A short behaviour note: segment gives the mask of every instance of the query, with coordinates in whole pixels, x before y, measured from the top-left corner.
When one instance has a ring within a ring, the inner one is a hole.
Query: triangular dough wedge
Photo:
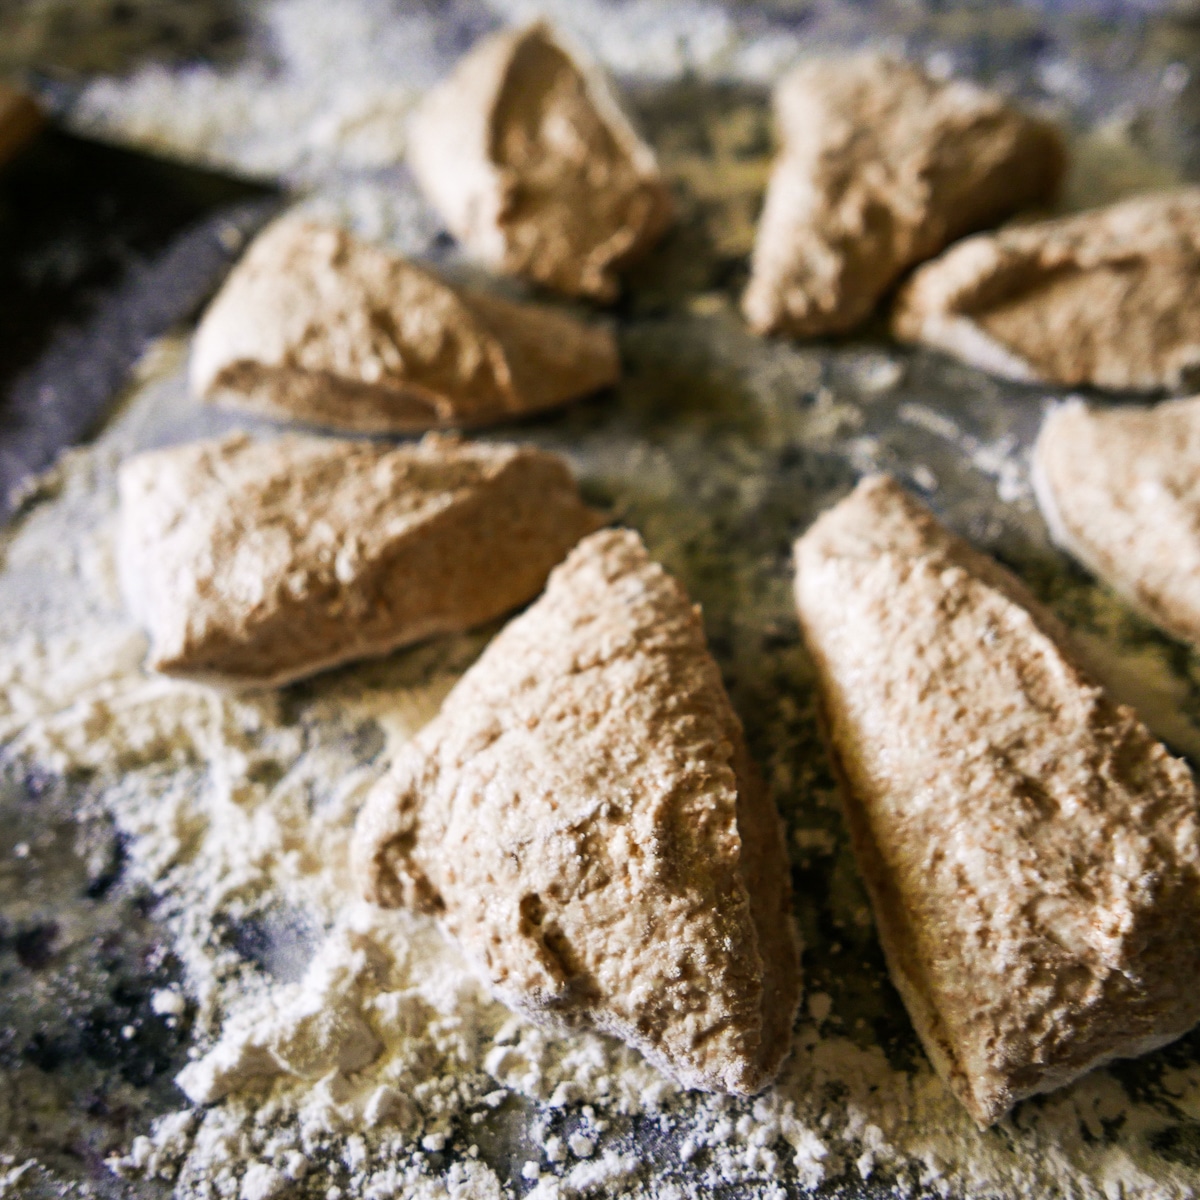
[[[394,446],[292,435],[259,443],[239,434],[138,455],[120,471],[122,580],[128,601],[153,636],[151,665],[160,671],[241,685],[276,685],[346,661],[380,654],[435,634],[463,630],[498,616],[538,594],[550,570],[578,540],[601,525],[598,515],[584,505],[565,462],[553,454],[514,446],[469,444],[429,434],[419,445]]]
[[[455,289],[433,274],[385,248],[367,243],[336,227],[287,216],[262,233],[227,280],[197,329],[191,359],[191,383],[195,393],[222,405],[338,429],[381,433],[493,424],[551,408],[616,382],[621,374],[614,336],[543,305],[519,304],[474,291]]]
[[[410,124],[408,156],[419,182],[451,231],[475,255],[498,271],[522,276],[565,293],[611,302],[618,295],[618,272],[644,254],[672,222],[673,204],[650,148],[639,138],[620,108],[604,75],[541,22],[487,37],[460,62],[451,76],[426,97]]]
[[[1038,501],[1055,541],[1120,592],[1147,617],[1178,638],[1200,645],[1200,397],[1162,403],[1152,408],[1091,409],[1077,399],[1055,407],[1046,418],[1035,447],[1033,477]]]
[[[1131,710],[1113,703],[1076,663],[1061,626],[1010,573],[950,533],[891,479],[873,476],[819,520],[797,544],[796,596],[803,634],[816,666],[830,750],[842,781],[849,826],[890,971],[933,1065],[982,1126],[997,1121],[1020,1098],[1059,1087],[1107,1059],[1141,1054],[1187,1032],[1200,1016],[1200,812],[1191,771],[1157,742]]]
[[[357,825],[354,855],[370,898],[388,905],[407,904],[439,915],[504,1002],[542,1023],[569,1028],[593,1027],[622,1038],[686,1086],[748,1095],[767,1084],[787,1051],[799,992],[798,943],[790,911],[790,879],[779,818],[748,756],[741,727],[707,647],[698,613],[677,583],[650,559],[635,532],[605,530],[583,541],[553,575],[540,600],[506,627],[448,697],[438,717],[407,746],[369,798]]]
[[[1012,227],[963,241],[914,273],[897,298],[891,325],[898,338],[933,346],[998,375],[1021,381],[1148,391],[1185,386],[1200,373],[1200,305],[1195,282],[1200,273],[1200,187],[1141,197],[1060,219]]]
[[[1047,201],[1058,187],[1066,161],[1061,138],[1051,125],[1022,114],[1000,96],[962,81],[936,82],[915,66],[875,53],[803,63],[781,81],[774,98],[782,148],[772,173],[754,248],[751,279],[742,306],[753,330],[807,336],[844,332],[862,322],[906,269],[936,253],[961,235],[992,225],[1021,208]]]

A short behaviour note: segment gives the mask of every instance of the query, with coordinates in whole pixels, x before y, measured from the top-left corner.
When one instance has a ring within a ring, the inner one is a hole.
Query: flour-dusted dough
[[[934,346],[1001,376],[1023,381],[1149,391],[1179,387],[1195,380],[1200,365],[1200,187],[1131,199],[1073,216],[1005,229],[966,240],[917,271],[898,296],[892,323],[897,337]]]
[[[1200,646],[1200,397],[1165,402],[1151,408],[1093,409],[1076,398],[1054,408],[1045,420],[1034,450],[1033,475],[1037,498],[1055,541],[1114,587],[1150,619],[1175,636]]]
[[[491,424],[553,407],[616,382],[621,372],[614,336],[546,306],[514,303],[476,291],[458,290],[393,252],[362,241],[337,228],[286,216],[260,235],[210,306],[195,335],[190,376],[194,392],[226,406],[360,432],[400,432]]]
[[[163,672],[246,685],[276,685],[348,660],[375,655],[438,633],[462,630],[495,617],[536,596],[551,569],[577,541],[602,523],[582,502],[565,462],[553,454],[514,446],[469,444],[431,434],[418,444],[397,447],[293,435],[259,443],[239,434],[140,455],[125,463],[120,471],[122,580],[128,600],[153,637],[151,665]]]
[[[706,645],[700,618],[681,587],[650,559],[635,532],[604,530],[583,541],[552,575],[543,597],[502,631],[448,697],[439,716],[408,745],[367,801],[356,830],[356,860],[371,898],[388,905],[410,905],[439,915],[503,1001],[544,1024],[601,1029],[625,1040],[686,1086],[745,1094],[765,1087],[786,1054],[799,993],[799,948],[790,910],[790,882],[780,820],[747,754],[743,733]]]
[[[1141,1054],[1186,1032],[1200,1016],[1200,825],[1196,788],[1186,764],[1170,756],[1129,709],[1114,704],[1079,668],[1067,646],[1065,632],[1007,571],[941,527],[932,515],[887,477],[871,477],[818,521],[797,544],[796,596],[804,636],[817,668],[829,742],[842,781],[849,826],[893,979],[934,1066],[980,1124],[994,1123],[1020,1098],[1057,1087],[1109,1058]]]
[[[1019,112],[1001,97],[964,82],[937,83],[916,67],[877,54],[805,62],[782,80],[774,98],[782,150],[773,169],[752,260],[752,275],[742,305],[753,330],[807,336],[844,332],[863,321],[906,269],[941,250],[955,238],[995,223],[1023,207],[1044,202],[1054,194],[1066,165],[1062,142],[1054,127]]]
[[[640,139],[621,110],[604,75],[542,22],[489,36],[463,59],[449,78],[428,94],[409,126],[409,160],[419,182],[453,234],[490,267],[568,293],[610,302],[618,293],[617,272],[644,254],[672,221],[673,203],[650,148]]]

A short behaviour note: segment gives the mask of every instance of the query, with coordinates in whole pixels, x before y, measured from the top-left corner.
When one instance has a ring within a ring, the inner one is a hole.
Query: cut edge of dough
[[[871,900],[876,929],[891,979],[904,1004],[918,1038],[937,1075],[945,1081],[982,1129],[995,1122],[1011,1105],[1011,1101],[998,1110],[995,1102],[981,1103],[959,1063],[937,1010],[927,995],[915,956],[911,951],[906,925],[900,916],[904,907],[888,888],[881,864],[881,855],[862,806],[854,790],[833,737],[825,696],[819,696],[817,705],[818,721],[846,818],[858,867]],[[815,662],[816,654],[801,623],[807,651]]]
[[[158,657],[152,648],[146,657],[146,665],[158,673],[168,677],[201,684],[233,693],[250,692],[280,688],[343,666],[385,656],[400,649],[440,635],[464,632],[459,625],[443,620],[432,620],[423,625],[415,626],[393,638],[379,640],[368,647],[361,646],[307,662],[301,666],[287,669],[270,676],[242,676],[229,672],[191,669],[178,665],[170,658]]]
[[[730,762],[737,786],[737,820],[739,840],[738,877],[746,893],[761,968],[762,986],[761,1023],[755,1064],[757,1071],[740,1094],[753,1095],[772,1083],[792,1049],[794,1020],[804,993],[803,940],[795,916],[785,824],[748,749],[741,722],[729,703],[738,734]],[[774,911],[755,869],[771,856],[771,841],[783,863],[782,887],[776,897],[780,911]]]
[[[204,312],[193,336],[187,367],[189,392],[208,405],[323,429],[368,434],[407,434],[438,430],[486,428],[553,410],[620,382],[620,349],[609,322],[583,319],[555,305],[515,301],[475,287],[457,286],[425,265],[338,227],[289,213],[275,221],[256,238]],[[453,301],[452,321],[462,322],[489,369],[489,385],[483,392],[485,403],[466,403],[472,388],[445,389],[401,375],[372,380],[326,367],[306,367],[293,360],[287,342],[282,358],[253,357],[238,337],[229,347],[229,327],[248,310],[247,288],[269,287],[274,322],[288,299],[296,267],[283,268],[281,253],[295,253],[296,239],[307,241],[330,233],[347,240],[354,253],[389,260],[392,267],[418,277]]]
[[[981,1088],[963,1070],[946,1035],[938,1010],[925,991],[917,959],[911,952],[901,904],[888,887],[879,849],[833,736],[833,726],[824,689],[818,687],[817,708],[821,732],[847,820],[857,864],[871,900],[875,924],[891,980],[903,1000],[913,1026],[932,1066],[982,1130],[1003,1119],[1019,1101],[1059,1089],[1109,1062],[1143,1055],[1173,1042],[1195,1027],[1195,1020],[1187,1019],[1176,1027],[1112,1047],[1099,1049],[1090,1060],[1042,1072],[1032,1087],[1013,1088],[1008,1080],[995,1076],[996,1088]],[[966,565],[984,584],[1001,592],[1008,600],[1024,609],[1044,636],[1053,641],[1065,661],[1087,681],[1095,678],[1068,629],[1011,571],[948,530],[966,551]],[[799,623],[806,654],[819,669],[820,655],[801,616]],[[878,473],[859,480],[889,480],[908,494],[890,475]],[[1078,398],[1072,398],[1056,407],[1084,403]],[[800,572],[797,555],[796,579]]]
[[[502,618],[501,612],[467,626],[449,614],[432,615],[392,634],[338,650],[268,674],[241,674],[231,669],[189,666],[177,653],[164,652],[143,599],[144,591],[134,580],[142,564],[129,521],[122,514],[117,533],[117,575],[122,598],[131,615],[147,633],[149,643],[144,660],[145,666],[164,676],[203,684],[230,692],[246,692],[278,688],[345,665],[378,658],[436,636],[457,634]],[[571,483],[570,491],[582,530],[565,554],[579,541],[605,527],[611,518],[584,501],[568,464],[557,454],[511,443],[500,443],[494,449],[517,451],[490,482],[495,485],[522,455],[556,460]],[[118,470],[118,488],[122,510],[128,510],[133,498],[128,495],[134,479],[148,470],[150,461],[174,450],[207,442],[227,444],[237,448],[272,443],[275,439],[256,439],[240,428],[220,437],[145,451],[126,460]],[[470,445],[453,434],[429,432],[415,447],[429,442]],[[304,440],[354,446],[354,439],[283,435]],[[509,612],[535,601],[545,584],[510,607]]]
[[[652,215],[625,251],[607,265],[606,274],[616,274],[650,248],[674,223],[677,207],[654,152],[622,108],[608,75],[588,51],[542,16],[524,24],[487,35],[468,50],[451,71],[425,95],[409,117],[407,158],[422,189],[457,240],[470,244],[473,254],[494,270],[505,273],[509,249],[502,225],[504,174],[492,157],[496,111],[514,59],[525,41],[538,36],[563,55],[582,82],[587,99],[630,162],[640,182],[655,191]],[[578,293],[604,303],[615,299],[617,284],[595,291]],[[462,180],[463,163],[469,163],[472,179]],[[442,185],[447,176],[455,179],[453,186]],[[479,199],[490,195],[492,202],[484,206]]]
[[[202,387],[197,383],[195,392],[204,404],[230,411],[236,411],[321,430],[367,434],[410,433],[475,427],[504,420],[501,415],[474,422],[452,414],[452,406],[437,393],[412,384],[402,387],[360,383],[326,371],[313,371],[240,358],[221,367]],[[297,403],[279,399],[280,393],[301,397]],[[397,411],[400,404],[411,417]]]
[[[367,646],[359,645],[268,676],[244,676],[222,671],[196,670],[174,665],[172,659],[157,656],[151,648],[145,661],[147,666],[165,676],[203,684],[233,692],[248,692],[278,688],[350,664],[383,657],[395,651],[440,636],[466,632],[461,624],[447,618],[435,618],[412,626],[394,637],[380,639]],[[603,514],[585,504],[584,509],[591,514],[596,531],[607,523]],[[536,594],[525,603],[536,601]]]
[[[1074,559],[1099,581],[1109,588],[1139,616],[1175,639],[1191,645],[1200,645],[1200,629],[1189,628],[1172,620],[1156,606],[1149,604],[1132,586],[1108,573],[1088,544],[1072,532],[1062,514],[1052,480],[1045,461],[1046,447],[1053,436],[1053,426],[1071,413],[1081,411],[1091,416],[1092,408],[1078,396],[1056,402],[1044,419],[1033,448],[1030,476],[1035,498],[1053,544]]]
[[[951,310],[926,314],[923,319],[916,319],[906,307],[907,288],[898,301],[891,323],[893,333],[899,340],[928,347],[948,355],[965,364],[1014,382],[1030,384],[1048,384],[1052,382],[1039,374],[1035,366],[989,333],[969,317]]]
[[[609,75],[582,44],[544,18],[538,18],[520,29],[514,47],[530,36],[539,34],[563,53],[582,79],[588,96],[610,131],[629,155],[632,164],[643,180],[662,182],[660,168],[655,154],[621,106]]]
[[[728,719],[728,766],[734,779],[739,852],[734,874],[745,906],[759,968],[758,1040],[753,1057],[718,1074],[688,1068],[649,1043],[635,1025],[602,1008],[584,1007],[574,1012],[538,1002],[522,991],[510,990],[490,979],[481,965],[475,964],[486,986],[502,1003],[546,1028],[565,1034],[591,1029],[623,1041],[669,1078],[686,1088],[748,1097],[759,1093],[774,1081],[792,1049],[795,1017],[803,996],[803,942],[793,908],[793,893],[784,822],[745,743],[744,729],[721,681]],[[354,874],[363,881],[363,893],[370,902],[386,907],[412,907],[436,918],[444,909],[442,900],[418,868],[397,869],[396,861],[413,842],[420,804],[418,782],[425,753],[411,741],[399,753],[409,759],[397,787],[385,790],[375,785],[357,819],[351,850]],[[783,911],[782,916],[756,903],[751,873],[771,857],[772,840],[782,868],[775,897]],[[399,757],[384,779],[396,780]],[[752,824],[756,827],[750,839],[745,835]],[[767,952],[783,946],[785,954]]]

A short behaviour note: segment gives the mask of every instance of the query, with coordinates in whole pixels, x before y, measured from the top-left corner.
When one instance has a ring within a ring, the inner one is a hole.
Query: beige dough
[[[1034,480],[1038,501],[1055,541],[1119,591],[1147,617],[1178,638],[1200,645],[1200,397],[1162,403],[1152,408],[1091,409],[1075,399],[1053,409],[1043,424],[1034,453]]]
[[[142,454],[125,463],[120,471],[122,581],[128,600],[153,637],[151,665],[159,671],[242,685],[276,685],[358,657],[379,655],[434,634],[463,630],[498,616],[537,595],[551,569],[579,539],[602,523],[582,502],[566,464],[554,454],[514,446],[469,444],[431,434],[417,445],[395,446],[291,435],[260,443],[237,435]]]
[[[1018,380],[1072,386],[1088,384],[1112,389],[1155,390],[1186,385],[1200,369],[1200,305],[1195,282],[1200,273],[1200,187],[1140,197],[1074,216],[1001,230],[964,241],[916,272],[897,298],[892,325],[898,338],[925,343],[999,375]]]
[[[618,271],[642,256],[670,225],[674,207],[653,155],[621,111],[603,74],[565,44],[543,23],[490,36],[468,54],[449,77],[426,97],[409,126],[409,161],[423,189],[452,232],[475,255],[495,269],[568,293],[611,302],[618,293]]]
[[[1057,189],[1066,162],[1061,138],[1050,125],[1022,114],[999,96],[964,82],[937,83],[914,66],[875,54],[804,62],[783,79],[774,95],[781,150],[774,166],[757,235],[750,280],[742,305],[753,330],[807,336],[846,332],[862,322],[906,269],[934,254],[961,235],[992,225],[1023,207],[1046,202]]]
[[[547,306],[514,303],[478,292],[456,290],[431,273],[381,247],[366,243],[337,228],[286,216],[259,236],[206,312],[195,336],[190,377],[195,393],[226,406],[357,432],[398,432],[492,424],[556,406],[616,382],[621,372],[615,338],[605,329],[586,325]]]
[[[1107,1059],[1141,1054],[1184,1034],[1200,1017],[1200,831],[1195,784],[1185,763],[1170,756],[1129,709],[1114,704],[1077,665],[1060,624],[1006,570],[947,531],[891,478],[868,477],[797,542],[796,599],[805,640],[816,665],[830,748],[843,783],[848,822],[892,978],[935,1067],[981,1126],[994,1123],[1019,1099],[1060,1086]]]
[[[356,860],[370,898],[387,905],[408,905],[439,915],[503,1001],[538,1021],[556,1027],[593,1027],[622,1038],[686,1086],[748,1095],[767,1085],[787,1051],[799,992],[799,948],[790,910],[790,883],[780,820],[747,754],[743,734],[706,643],[699,615],[680,586],[650,559],[635,532],[600,531],[581,543],[552,575],[543,597],[502,631],[448,697],[439,715],[407,746],[368,800],[356,829]]]

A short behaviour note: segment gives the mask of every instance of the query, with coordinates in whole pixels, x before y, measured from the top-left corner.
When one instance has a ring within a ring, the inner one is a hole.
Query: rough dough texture
[[[1136,390],[1175,388],[1195,381],[1200,364],[1200,303],[1195,286],[1200,269],[1200,187],[1132,199],[1074,216],[1007,229],[967,240],[917,271],[898,297],[892,323],[897,337],[934,346],[999,375],[1023,381]]]
[[[767,1085],[786,1053],[799,994],[799,949],[790,909],[790,882],[780,820],[746,752],[742,730],[707,648],[699,615],[679,585],[650,559],[635,532],[605,530],[583,541],[552,575],[544,595],[501,633],[448,697],[439,716],[408,745],[367,801],[356,830],[356,862],[372,900],[438,913],[504,1002],[541,1022],[560,1027],[594,1027],[624,1039],[686,1086],[748,1095]]]
[[[550,570],[578,540],[602,523],[582,502],[566,464],[554,454],[514,446],[466,444],[440,435],[401,447],[292,435],[261,443],[236,435],[138,455],[123,465],[119,479],[121,506],[120,563],[126,597],[153,637],[151,665],[159,671],[245,685],[276,685],[345,661],[379,654],[435,634],[462,630],[502,614],[539,593]]]
[[[803,63],[782,80],[774,98],[782,149],[774,166],[759,227],[743,309],[753,330],[807,336],[844,332],[862,322],[903,272],[964,234],[992,225],[1023,207],[1047,201],[1057,189],[1066,163],[1063,145],[1054,127],[1018,112],[1001,97],[964,82],[937,83],[913,65],[871,54]]]
[[[1034,481],[1037,498],[1055,541],[1119,591],[1147,617],[1178,638],[1200,645],[1200,397],[1165,402],[1148,409],[1090,409],[1077,399],[1053,408],[1043,425],[1034,452]]]
[[[611,302],[618,294],[617,272],[644,254],[672,222],[673,204],[649,146],[642,142],[619,107],[602,72],[572,51],[543,23],[490,36],[465,57],[450,77],[427,96],[409,126],[409,161],[421,185],[453,234],[492,268],[571,294]]]
[[[434,275],[386,249],[360,241],[341,229],[288,217],[266,230],[231,274],[199,326],[193,346],[190,376],[195,393],[231,407],[360,432],[400,432],[490,424],[556,406],[617,381],[621,372],[615,340],[607,330],[587,326],[552,308],[511,302],[477,292],[455,290]]]
[[[1019,1098],[1056,1088],[1109,1058],[1140,1054],[1184,1034],[1200,1017],[1200,831],[1195,784],[1186,765],[1168,754],[1128,708],[1115,705],[1081,670],[1066,647],[1066,632],[1007,571],[951,534],[889,477],[870,477],[797,542],[796,597],[804,636],[816,665],[829,743],[843,783],[848,820],[891,974],[933,1064],[981,1126],[997,1121]]]

